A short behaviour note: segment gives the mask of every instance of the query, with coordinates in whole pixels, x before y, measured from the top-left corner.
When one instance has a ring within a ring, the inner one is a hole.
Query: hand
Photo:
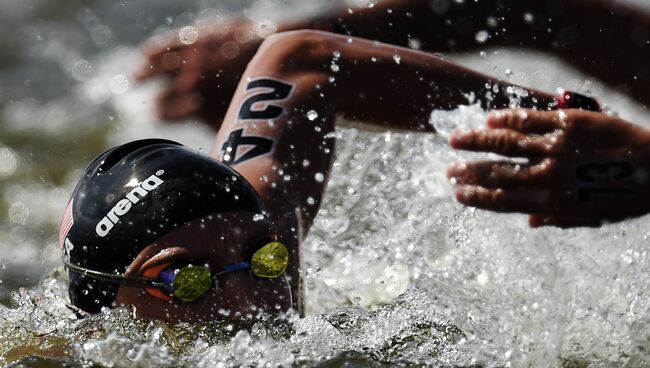
[[[449,142],[454,149],[491,152],[505,156],[526,158],[528,162],[506,160],[502,161],[484,161],[452,164],[448,170],[448,177],[456,182],[456,198],[462,204],[499,212],[517,212],[530,214],[529,221],[531,227],[550,225],[562,227],[598,226],[604,221],[616,221],[650,212],[650,131],[605,114],[577,110],[564,110],[548,112],[525,110],[505,110],[489,114],[486,130],[453,131]]]
[[[161,118],[169,120],[177,120],[195,116],[200,118],[213,127],[218,129],[240,78],[248,63],[255,53],[266,33],[273,33],[275,29],[264,28],[265,23],[257,24],[241,19],[233,19],[220,22],[214,26],[199,28],[197,40],[193,44],[190,36],[186,43],[181,42],[181,31],[172,32],[162,43],[154,38],[144,47],[148,62],[135,76],[141,81],[157,76],[164,76],[170,79],[170,85],[158,96],[157,109]]]

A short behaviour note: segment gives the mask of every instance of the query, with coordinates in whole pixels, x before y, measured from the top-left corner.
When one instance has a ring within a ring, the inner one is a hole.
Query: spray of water
[[[228,325],[174,326],[132,319],[130,309],[107,310],[101,315],[79,319],[66,306],[65,278],[56,271],[44,279],[38,288],[14,293],[12,307],[0,307],[0,352],[5,362],[30,354],[111,365],[161,365],[235,366],[253,363],[261,365],[312,365],[323,362],[348,361],[370,365],[374,362],[504,366],[542,366],[606,361],[610,364],[642,364],[647,358],[648,295],[647,218],[590,229],[562,231],[554,229],[529,230],[522,216],[493,214],[458,206],[452,199],[450,186],[444,176],[444,168],[450,161],[475,157],[451,151],[441,136],[414,134],[373,134],[341,128],[337,133],[337,155],[324,204],[303,249],[308,316],[302,319],[290,314],[279,319],[261,318],[245,331]],[[484,119],[484,112],[472,105],[447,114],[435,113],[431,121],[439,125],[467,125]]]

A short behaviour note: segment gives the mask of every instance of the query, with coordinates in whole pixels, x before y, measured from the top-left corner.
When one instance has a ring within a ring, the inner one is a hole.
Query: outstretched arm
[[[138,76],[142,80],[159,74],[171,78],[170,86],[158,97],[158,112],[164,119],[180,119],[197,115],[217,130],[221,123],[230,99],[246,66],[264,38],[269,33],[300,29],[319,29],[432,51],[462,51],[476,47],[495,46],[520,46],[555,53],[567,61],[645,103],[650,103],[650,70],[647,66],[650,58],[650,11],[616,0],[523,1],[519,0],[445,1],[412,0],[385,0],[370,8],[350,9],[344,8],[313,17],[275,26],[264,23],[257,24],[245,19],[231,19],[198,29],[198,39],[182,37],[177,30],[167,41],[156,37],[145,47],[148,60]],[[482,37],[477,37],[478,31],[486,31]]]
[[[398,45],[419,45],[423,50],[436,51],[458,51],[487,46],[511,46],[531,48],[553,53],[575,66],[632,96],[643,103],[650,103],[650,69],[647,65],[650,61],[650,11],[646,8],[615,0],[570,0],[532,1],[508,0],[450,1],[402,0],[385,0],[370,8],[348,10],[344,9],[290,26],[305,28],[321,28]],[[483,36],[477,36],[483,30]]]
[[[334,130],[334,119],[338,115],[388,129],[399,130],[433,131],[428,121],[431,109],[450,109],[467,102],[467,93],[485,90],[485,84],[495,85],[501,82],[469,70],[434,55],[370,41],[315,31],[297,31],[272,36],[265,41],[245,72],[232,100],[223,124],[216,138],[211,155],[232,165],[250,181],[266,202],[272,219],[284,222],[296,213],[304,235],[317,212],[332,157],[334,142],[329,133]],[[476,98],[485,106],[508,107],[509,98],[506,88],[497,88],[499,92],[477,93]],[[522,106],[544,108],[554,103],[554,97],[541,92],[522,89],[528,95],[521,100]]]

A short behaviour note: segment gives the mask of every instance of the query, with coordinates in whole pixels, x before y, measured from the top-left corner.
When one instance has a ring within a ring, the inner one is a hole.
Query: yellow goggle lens
[[[192,301],[206,294],[212,285],[212,276],[210,271],[207,267],[199,266],[195,266],[191,267],[186,267],[178,271],[178,272],[175,276],[172,286],[174,296],[180,300],[186,302]]]
[[[289,254],[286,246],[279,242],[270,242],[255,252],[251,260],[251,270],[255,276],[266,278],[276,278],[283,274],[289,262]]]

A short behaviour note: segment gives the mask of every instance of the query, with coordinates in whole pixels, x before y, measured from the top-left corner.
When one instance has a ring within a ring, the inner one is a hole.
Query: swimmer
[[[467,101],[467,95],[488,85],[508,84],[457,65],[436,55],[401,47],[317,31],[293,31],[268,37],[250,62],[229,105],[209,157],[167,140],[140,140],[116,147],[99,156],[86,170],[74,192],[64,219],[60,236],[70,280],[70,298],[74,306],[91,313],[115,306],[134,306],[137,317],[173,321],[242,320],[260,312],[277,313],[293,309],[302,311],[303,299],[300,274],[300,245],[316,216],[327,181],[335,143],[332,135],[336,116],[358,121],[362,129],[434,132],[428,121],[432,109],[451,109]],[[568,100],[528,88],[522,106],[544,109],[556,109]],[[496,92],[476,96],[485,107],[506,107],[510,101],[505,87]],[[572,102],[580,102],[577,95],[567,94]]]
[[[300,272],[300,246],[317,213],[328,176],[334,146],[333,133],[335,117],[342,116],[364,129],[434,132],[428,121],[432,109],[451,109],[466,102],[471,93],[483,107],[493,109],[508,107],[510,99],[505,88],[495,88],[496,92],[484,95],[485,85],[512,85],[461,67],[441,57],[416,50],[327,32],[304,30],[275,34],[247,50],[244,36],[239,55],[254,54],[244,71],[224,61],[222,50],[212,56],[199,46],[152,53],[151,63],[139,77],[145,79],[161,73],[173,77],[172,88],[164,93],[159,106],[164,117],[202,116],[219,130],[209,159],[169,141],[137,141],[109,150],[90,165],[74,192],[62,224],[61,241],[70,278],[70,299],[76,307],[91,313],[116,306],[134,306],[137,317],[172,321],[242,320],[260,312],[277,313],[293,309],[303,312]],[[520,101],[523,108],[547,110],[564,107],[589,108],[593,102],[571,93],[557,96],[526,88],[527,96]],[[183,69],[187,63],[198,63],[212,72]]]

